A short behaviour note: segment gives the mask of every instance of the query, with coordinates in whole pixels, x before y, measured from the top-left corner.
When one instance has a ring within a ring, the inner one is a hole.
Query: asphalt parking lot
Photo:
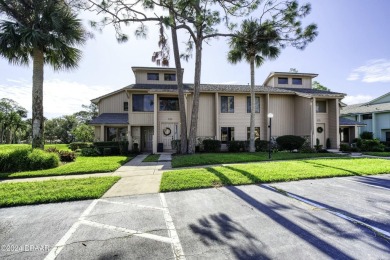
[[[0,209],[0,259],[275,259],[302,259],[306,258],[329,259],[390,259],[390,239],[387,235],[390,230],[390,175],[324,179],[262,185],[235,186],[222,188],[111,198],[95,200]]]

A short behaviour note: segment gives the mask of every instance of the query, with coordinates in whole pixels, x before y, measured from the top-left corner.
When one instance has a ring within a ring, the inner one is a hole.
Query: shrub
[[[48,152],[53,153],[57,153],[58,155],[59,151],[56,147],[48,147],[50,148],[46,148],[45,151]]]
[[[73,151],[75,151],[77,149],[87,148],[91,146],[93,144],[86,142],[74,142],[69,144],[69,148]]]
[[[286,136],[281,136],[275,139],[279,147],[284,150],[288,150],[291,151],[295,149],[299,150],[303,145],[305,143],[305,139],[299,136],[289,135],[284,135]]]
[[[318,151],[322,150],[323,145],[320,144],[320,141],[317,137],[316,141],[316,145],[314,145],[315,150],[318,152]]]
[[[58,152],[61,162],[72,162],[76,159],[76,155],[75,152],[69,151],[59,151],[59,154]]]
[[[370,140],[368,139],[363,139],[362,142],[361,147],[360,147],[362,151],[371,152],[383,152],[385,148],[385,145],[381,144],[379,140],[377,139]]]
[[[134,143],[133,145],[133,149],[132,152],[136,154],[140,152],[139,151],[138,143]]]
[[[317,152],[316,149],[313,148],[309,146],[302,146],[300,150],[298,151],[301,153],[315,153]]]
[[[81,150],[81,156],[95,156],[99,155],[97,151],[93,148],[84,148],[82,149]]]
[[[330,138],[327,138],[326,143],[326,148],[329,149],[331,148],[331,142]]]
[[[339,150],[343,152],[349,152],[351,148],[348,144],[340,144],[340,149]]]
[[[221,141],[217,140],[205,139],[207,140],[203,140],[204,151],[207,152],[219,152],[221,148]]]
[[[113,154],[112,153],[112,149],[109,147],[105,147],[103,150],[103,155],[106,156]]]
[[[53,168],[58,167],[59,163],[59,157],[57,154],[53,153],[48,153],[39,149],[34,149],[28,156],[28,163],[29,165],[28,170],[39,170]]]
[[[123,154],[121,155],[127,154],[128,150],[128,141],[124,141],[118,142],[111,141],[109,142],[94,142],[93,144],[100,155],[105,155],[104,153],[104,149],[106,148],[110,148],[111,150],[111,155],[116,155]]]
[[[360,136],[362,138],[360,139],[371,140],[373,139],[373,133],[371,132],[366,131],[362,132]]]
[[[255,148],[256,152],[267,152],[269,149],[269,141],[257,139],[255,141]]]
[[[231,152],[235,152],[246,151],[249,145],[248,141],[231,141],[227,143],[228,151]]]

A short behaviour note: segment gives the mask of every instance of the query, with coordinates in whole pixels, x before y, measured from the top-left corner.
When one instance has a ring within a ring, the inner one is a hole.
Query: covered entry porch
[[[355,139],[359,137],[358,131],[358,127],[364,127],[366,124],[349,119],[345,118],[340,118],[340,129],[339,127],[340,141],[341,143],[350,144],[354,143],[354,139]]]

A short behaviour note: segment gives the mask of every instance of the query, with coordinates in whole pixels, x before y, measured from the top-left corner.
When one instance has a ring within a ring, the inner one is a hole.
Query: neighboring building
[[[385,141],[390,142],[390,92],[386,94],[366,103],[346,106],[342,108],[341,113],[341,117],[346,119],[355,120],[361,123],[363,127],[359,127],[358,135],[365,131],[372,132],[375,138]]]
[[[95,138],[100,141],[121,140],[129,140],[129,144],[138,143],[141,151],[157,152],[157,144],[162,142],[164,150],[171,150],[171,140],[180,139],[180,122],[176,75],[176,68],[160,68],[132,67],[136,83],[92,100],[99,108],[99,116],[90,123],[95,126]],[[256,112],[255,125],[256,137],[265,140],[269,140],[269,131],[267,113],[273,113],[272,126],[272,138],[284,135],[296,135],[305,137],[312,145],[319,139],[321,144],[325,145],[328,137],[331,142],[332,148],[338,148],[340,143],[339,126],[339,102],[346,95],[339,93],[311,89],[311,81],[318,74],[274,72],[268,76],[263,85],[255,87],[256,97]],[[199,114],[197,136],[199,141],[208,138],[221,140],[223,144],[231,140],[249,140],[250,112],[250,85],[200,84]],[[184,84],[187,119],[189,124],[191,115],[193,95],[193,84]]]

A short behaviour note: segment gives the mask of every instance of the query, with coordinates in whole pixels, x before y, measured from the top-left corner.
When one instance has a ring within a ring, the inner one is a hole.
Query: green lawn
[[[19,148],[31,148],[31,145],[29,144],[0,144],[0,152],[1,152],[9,150],[13,150]],[[46,144],[44,148],[55,147],[59,150],[71,151],[70,150],[67,144]]]
[[[255,163],[246,164],[201,168],[185,169],[169,171],[163,173],[160,189],[162,191],[173,191],[211,187],[227,185],[237,185],[258,183],[279,182],[306,179],[342,176],[367,175],[375,174],[390,173],[390,160],[382,159],[359,158],[353,159],[339,159],[319,159],[291,161]]]
[[[377,156],[382,157],[390,157],[390,152],[364,152],[365,155]]]
[[[35,204],[59,202],[99,198],[114,184],[121,178],[119,177],[102,177],[100,178],[89,178],[60,180],[55,180],[31,182],[9,183],[0,183],[0,207],[4,207]]]
[[[67,163],[60,166],[56,168],[44,170],[32,171],[19,172],[11,173],[0,173],[0,179],[9,178],[15,178],[38,177],[46,176],[69,175],[78,174],[93,173],[110,172],[114,171],[118,168],[123,164],[132,159],[132,157],[120,156],[109,156],[105,157],[77,157],[75,162]]]
[[[158,160],[160,156],[159,154],[151,154],[147,156],[143,161],[144,162],[158,162]]]
[[[202,153],[190,155],[177,155],[172,158],[172,168],[183,167],[188,167],[202,165],[206,165],[221,164],[230,163],[253,162],[264,161],[268,160],[268,153],[262,152],[255,153]],[[272,153],[272,160],[283,160],[302,159],[324,157],[339,157],[345,155],[340,155],[329,153],[298,153],[282,152]]]

